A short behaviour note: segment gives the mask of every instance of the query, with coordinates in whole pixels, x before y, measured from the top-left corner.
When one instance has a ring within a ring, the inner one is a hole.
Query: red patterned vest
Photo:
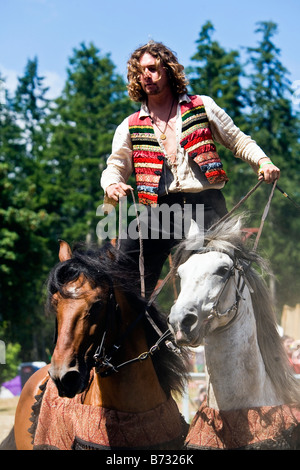
[[[198,95],[190,96],[191,102],[181,104],[182,126],[182,132],[180,144],[187,152],[189,156],[197,163],[210,184],[223,182],[227,182],[228,178],[224,170],[216,149],[209,126],[209,124],[202,99]],[[129,117],[129,130],[131,137],[133,148],[133,158],[139,202],[143,204],[156,204],[158,197],[158,188],[164,162],[165,158],[154,132],[152,122],[148,116],[140,117],[140,110]]]

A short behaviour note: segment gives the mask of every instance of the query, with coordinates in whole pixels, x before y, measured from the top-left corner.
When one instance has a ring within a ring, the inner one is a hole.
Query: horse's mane
[[[139,288],[140,282],[129,258],[109,244],[99,248],[90,249],[81,244],[74,247],[72,258],[62,263],[57,264],[52,270],[48,279],[48,296],[46,306],[47,311],[53,309],[51,300],[54,293],[59,292],[63,296],[73,296],[63,288],[69,282],[78,279],[81,274],[95,286],[107,283],[116,289],[120,289],[125,296],[129,304],[135,309],[138,314],[146,308],[147,301],[140,296]],[[171,351],[162,341],[159,352],[151,356],[160,384],[168,396],[172,391],[182,393],[187,377],[187,355],[183,349],[181,356]],[[168,329],[166,317],[161,313],[155,305],[151,304],[147,309],[148,312],[163,333]],[[158,340],[158,335],[145,317],[144,324],[149,348]]]
[[[289,363],[287,354],[284,348],[282,340],[278,332],[276,316],[270,292],[262,275],[272,275],[268,262],[255,251],[247,246],[242,237],[242,224],[243,216],[230,218],[207,231],[199,245],[199,237],[195,236],[191,239],[183,241],[179,246],[175,254],[174,261],[175,269],[195,253],[202,253],[210,251],[220,251],[232,254],[244,267],[246,277],[254,292],[251,294],[254,313],[256,321],[258,343],[267,372],[279,396],[287,403],[300,407],[300,388]],[[261,272],[253,268],[251,264],[256,264]]]

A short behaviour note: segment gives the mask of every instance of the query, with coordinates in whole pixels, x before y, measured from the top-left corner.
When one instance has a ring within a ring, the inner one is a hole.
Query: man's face
[[[168,77],[165,69],[161,65],[157,66],[155,58],[148,53],[145,53],[140,60],[140,64],[143,72],[141,73],[140,78],[141,85],[144,91],[148,95],[157,95],[161,93],[167,87],[169,87]]]

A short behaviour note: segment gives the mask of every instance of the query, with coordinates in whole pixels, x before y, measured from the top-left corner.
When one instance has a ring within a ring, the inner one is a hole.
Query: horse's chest
[[[192,449],[235,449],[278,450],[299,449],[300,445],[300,413],[285,405],[277,406],[269,406],[237,410],[226,411],[216,410],[211,408],[204,402],[196,414],[190,428],[186,441],[187,448]]]
[[[33,412],[31,432],[33,436],[34,449],[87,450],[91,449],[106,450],[114,448],[128,449],[132,448],[145,449],[177,449],[182,446],[184,439],[182,420],[175,402],[171,399],[152,410],[141,413],[127,413],[95,406],[82,405],[82,396],[78,395],[73,399],[60,398],[53,382],[49,380],[45,389],[33,408]]]

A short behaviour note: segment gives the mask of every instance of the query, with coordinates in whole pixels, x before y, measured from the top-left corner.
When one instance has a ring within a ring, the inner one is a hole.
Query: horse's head
[[[90,371],[94,364],[93,356],[105,327],[105,321],[110,289],[108,280],[104,278],[102,283],[94,283],[87,275],[78,262],[72,260],[72,255],[69,245],[65,242],[60,242],[59,258],[61,262],[56,268],[52,276],[50,292],[50,302],[56,314],[56,344],[53,354],[49,373],[56,385],[60,396],[72,397],[84,390],[88,383]]]
[[[168,320],[170,327],[173,332],[177,344],[195,347],[202,343],[203,338],[219,327],[224,326],[234,317],[237,293],[236,281],[238,282],[233,259],[230,254],[216,251],[205,251],[203,252],[194,254],[180,266],[177,272],[181,282],[181,290],[178,298],[172,308]]]

